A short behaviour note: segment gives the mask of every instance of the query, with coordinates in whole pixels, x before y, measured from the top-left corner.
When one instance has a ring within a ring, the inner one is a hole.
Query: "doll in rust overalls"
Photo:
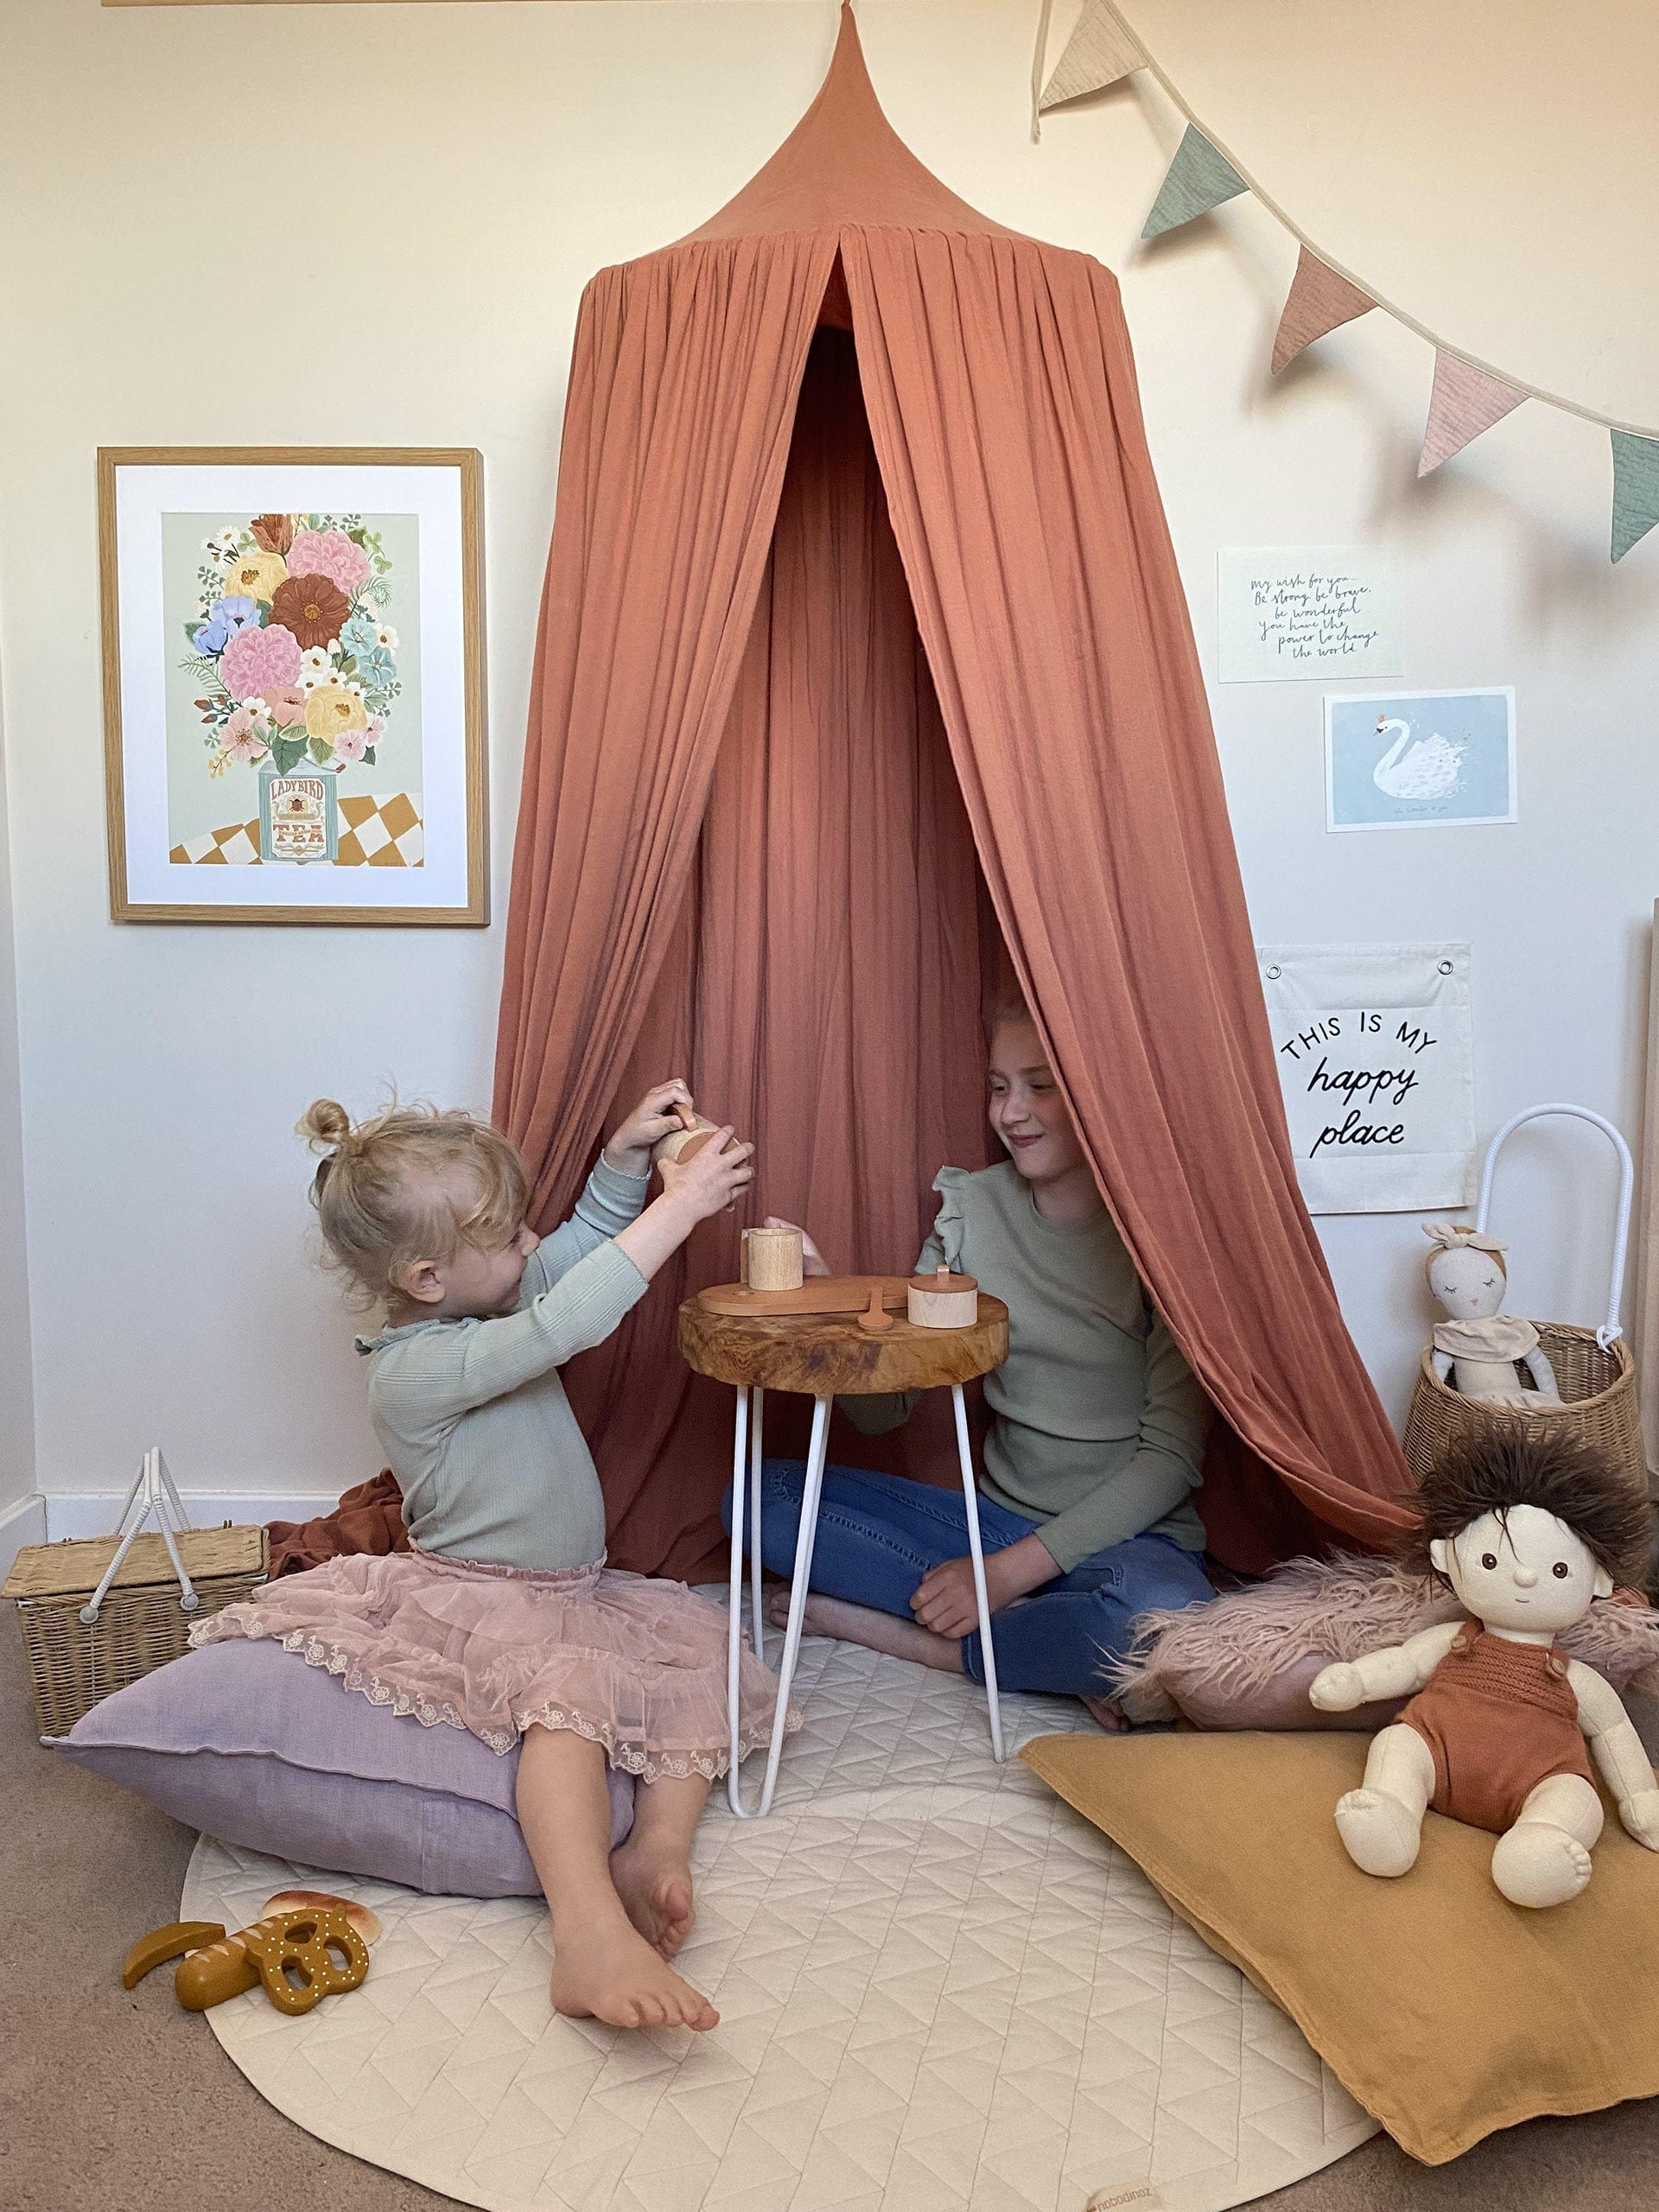
[[[1348,1855],[1367,1873],[1397,1877],[1415,1863],[1427,1808],[1497,1834],[1491,1872],[1499,1891],[1516,1904],[1539,1908],[1568,1901],[1586,1885],[1604,1815],[1586,1744],[1630,1834],[1649,1849],[1659,1850],[1659,1785],[1618,1693],[1599,1674],[1563,1652],[1555,1636],[1643,1569],[1651,1516],[1642,1493],[1599,1454],[1572,1440],[1541,1438],[1516,1425],[1495,1423],[1490,1433],[1445,1458],[1419,1491],[1425,1564],[1459,1599],[1470,1618],[1431,1627],[1402,1643],[1325,1668],[1311,1685],[1311,1701],[1325,1712],[1414,1693],[1397,1721],[1376,1736],[1362,1785],[1339,1800],[1335,1819]]]

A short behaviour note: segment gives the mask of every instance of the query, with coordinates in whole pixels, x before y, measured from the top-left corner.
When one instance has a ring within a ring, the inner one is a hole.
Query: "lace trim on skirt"
[[[611,1765],[648,1783],[664,1778],[683,1778],[696,1775],[715,1782],[727,1774],[730,1747],[682,1753],[653,1751],[620,1738],[613,1727],[551,1702],[524,1713],[513,1731],[490,1731],[472,1727],[451,1703],[436,1701],[382,1681],[347,1653],[302,1628],[275,1638],[273,1631],[257,1625],[239,1631],[251,1640],[278,1640],[284,1649],[301,1655],[307,1664],[340,1678],[346,1688],[401,1717],[415,1717],[423,1726],[449,1725],[475,1736],[499,1756],[511,1752],[531,1726],[566,1730],[601,1745]],[[770,1737],[770,1726],[741,1732],[737,1741],[740,1763]],[[803,1726],[800,1714],[791,1704],[785,1719],[785,1735],[793,1734]],[[211,1621],[200,1624],[202,1642],[219,1640]],[[196,1643],[198,1631],[193,1629],[190,1642]]]

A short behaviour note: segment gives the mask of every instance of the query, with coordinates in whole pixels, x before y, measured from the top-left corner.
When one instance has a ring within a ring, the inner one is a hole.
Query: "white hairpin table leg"
[[[734,1627],[730,1678],[733,1759],[728,1778],[728,1802],[740,1818],[765,1816],[771,1810],[786,1726],[790,1691],[798,1662],[824,1471],[830,1397],[816,1397],[804,1485],[787,1623],[778,1676],[777,1701],[765,1777],[759,1804],[752,1809],[742,1805],[737,1777],[737,1629]],[[732,1595],[734,1620],[741,1601],[740,1556],[734,1541]],[[740,1441],[734,1464],[741,1468],[747,1434],[746,1414],[740,1412]],[[758,1510],[749,1539],[754,1554],[760,1550],[760,1535]],[[734,1527],[737,1525],[739,1510],[734,1498]]]
[[[750,1393],[741,1386],[735,1391],[735,1425],[732,1495],[728,1625],[728,1800],[734,1813],[741,1814],[738,1782],[741,1706],[741,1613],[747,1431]],[[760,1550],[757,1529],[754,1549]]]
[[[750,1429],[750,1494],[751,1630],[753,1650],[763,1664],[766,1662],[763,1605],[763,1563],[761,1541],[764,1389],[753,1389]]]
[[[958,1382],[951,1389],[982,1643],[989,1726],[994,1759],[1001,1764],[1005,1755],[1000,1710],[1000,1701],[977,1504],[977,1496],[963,1388]]]

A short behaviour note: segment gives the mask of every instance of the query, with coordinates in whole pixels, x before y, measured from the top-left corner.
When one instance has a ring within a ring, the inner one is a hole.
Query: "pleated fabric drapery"
[[[496,1114],[527,1156],[537,1215],[559,1211],[580,1183],[680,912],[734,683],[767,561],[802,374],[836,251],[834,239],[715,243],[602,273],[587,289],[578,321],[560,461],[556,522],[532,676],[531,721],[516,843],[496,1068]]]
[[[664,1073],[684,1073],[704,1107],[757,1142],[755,1206],[704,1225],[607,1344],[566,1370],[567,1387],[604,1470],[613,1555],[683,1573],[709,1567],[721,1540],[717,1503],[730,1466],[731,1393],[691,1377],[677,1351],[676,1307],[689,1287],[736,1277],[740,1228],[768,1211],[805,1223],[838,1268],[907,1268],[931,1219],[931,1179],[940,1163],[985,1161],[978,866],[874,465],[850,338],[825,329],[812,346],[770,555],[709,794],[685,901],[614,1099],[618,1109]],[[927,1423],[888,1463],[925,1468],[941,1440]],[[801,1446],[789,1401],[772,1400],[767,1422],[773,1446]]]
[[[930,179],[880,117],[845,10],[835,64],[816,105],[757,179],[693,239],[594,280],[578,328],[514,869],[498,1065],[497,1116],[527,1153],[540,1220],[568,1210],[607,1122],[658,1075],[685,1073],[703,1104],[759,1143],[756,1209],[805,1219],[840,1268],[906,1268],[931,1216],[934,1170],[985,1160],[981,1013],[996,965],[1010,960],[1038,1020],[1104,1195],[1139,1268],[1227,1424],[1202,1500],[1217,1548],[1247,1567],[1313,1538],[1382,1541],[1406,1525],[1404,1463],[1345,1326],[1294,1176],[1249,922],[1188,617],[1148,455],[1116,281],[1096,262],[1002,231]],[[613,1564],[685,1574],[713,1567],[729,1450],[730,1395],[690,1382],[675,1349],[674,1306],[689,1286],[732,1277],[741,1217],[705,1226],[613,1340],[568,1374],[607,1488]]]

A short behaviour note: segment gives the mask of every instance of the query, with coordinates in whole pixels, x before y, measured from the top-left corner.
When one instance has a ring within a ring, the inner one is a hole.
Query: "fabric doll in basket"
[[[1435,1248],[1425,1265],[1429,1287],[1450,1318],[1433,1327],[1432,1363],[1437,1378],[1466,1397],[1491,1404],[1527,1408],[1562,1402],[1554,1376],[1533,1323],[1500,1312],[1507,1287],[1504,1245],[1481,1231],[1462,1225],[1435,1224],[1425,1228]],[[1515,1371],[1518,1362],[1532,1379],[1532,1389],[1522,1387]]]
[[[1375,1737],[1362,1786],[1341,1797],[1335,1814],[1347,1854],[1366,1873],[1402,1876],[1415,1863],[1426,1808],[1498,1834],[1491,1864],[1495,1886],[1515,1904],[1537,1908],[1567,1902],[1586,1885],[1604,1815],[1586,1743],[1630,1836],[1659,1852],[1659,1785],[1618,1694],[1599,1673],[1563,1652],[1554,1637],[1643,1570],[1651,1515],[1646,1499],[1605,1459],[1576,1440],[1539,1437],[1495,1421],[1487,1433],[1449,1453],[1420,1486],[1420,1536],[1430,1571],[1455,1593],[1470,1618],[1427,1628],[1402,1643],[1324,1668],[1308,1692],[1316,1708],[1343,1713],[1371,1700],[1414,1693],[1398,1721]]]

